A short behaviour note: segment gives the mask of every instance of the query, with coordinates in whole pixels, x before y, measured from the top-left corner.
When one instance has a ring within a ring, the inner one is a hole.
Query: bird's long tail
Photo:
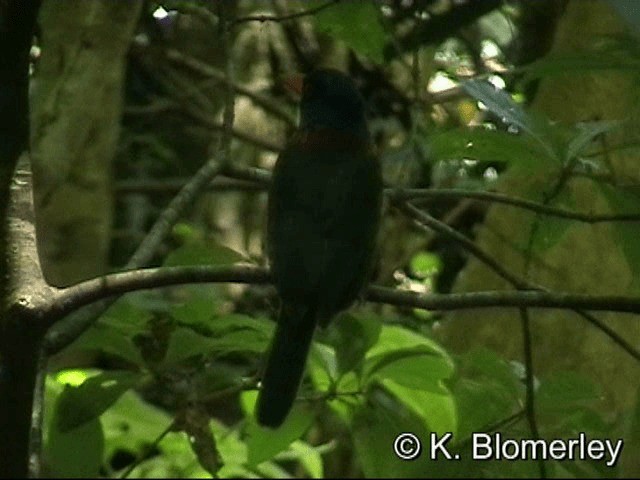
[[[304,371],[307,358],[316,324],[316,314],[313,308],[288,308],[282,307],[278,323],[262,379],[262,388],[257,399],[257,420],[261,425],[273,428],[277,428],[282,424],[290,410],[295,399]]]

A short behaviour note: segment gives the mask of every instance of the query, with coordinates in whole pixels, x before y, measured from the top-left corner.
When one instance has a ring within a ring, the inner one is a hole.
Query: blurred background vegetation
[[[467,193],[491,191],[589,215],[640,212],[639,136],[640,8],[636,2],[593,0],[456,0],[155,2],[44,1],[32,56],[32,147],[39,248],[46,279],[59,287],[122,268],[168,202],[208,159],[218,157],[229,84],[236,98],[230,161],[165,240],[152,265],[265,263],[262,247],[266,200],[264,174],[295,127],[297,101],[281,84],[286,75],[328,65],[350,73],[362,91],[388,188],[442,191],[413,199],[415,205],[471,239],[510,273],[551,290],[598,294],[639,294],[640,267],[639,222],[587,222],[475,199]],[[625,439],[622,459],[609,468],[602,462],[471,461],[469,434],[495,430],[511,438],[533,438],[526,417],[525,363],[521,317],[516,309],[484,309],[446,313],[361,303],[317,334],[299,401],[284,426],[275,432],[258,428],[252,415],[259,368],[271,335],[278,300],[269,286],[217,284],[175,287],[123,295],[87,332],[50,358],[45,395],[44,474],[57,476],[222,477],[423,477],[464,476],[634,477],[640,474],[640,363],[628,352],[640,344],[640,322],[630,315],[602,314],[597,318],[632,347],[627,350],[573,311],[530,310],[537,427],[542,438],[575,438],[581,431],[594,438]],[[430,231],[387,202],[375,283],[426,294],[515,288],[449,235]],[[393,438],[406,430],[426,439],[430,432],[455,434],[450,446],[462,460],[430,462],[426,450],[417,461],[403,462],[393,455]]]

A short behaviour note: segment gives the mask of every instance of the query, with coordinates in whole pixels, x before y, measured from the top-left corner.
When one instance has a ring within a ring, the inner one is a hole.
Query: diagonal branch
[[[392,198],[393,204],[413,218],[420,224],[447,236],[460,244],[479,260],[508,282],[518,290],[530,290],[548,293],[548,290],[510,272],[491,256],[466,237],[451,227],[418,209],[410,203]],[[569,307],[605,334],[615,343],[637,360],[640,360],[640,352],[624,340],[611,329],[583,310],[590,310],[580,307]]]
[[[478,191],[474,191],[459,189],[406,189],[396,193],[398,197],[408,200],[439,198],[450,199],[463,198],[504,204],[529,210],[541,214],[574,220],[587,223],[620,222],[640,221],[640,213],[626,214],[590,214],[554,207],[520,198],[494,192]]]

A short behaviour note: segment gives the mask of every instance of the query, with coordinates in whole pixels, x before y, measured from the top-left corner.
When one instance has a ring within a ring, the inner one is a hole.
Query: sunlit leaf
[[[124,371],[115,371],[111,372],[105,372],[87,379],[80,385],[76,387],[67,385],[58,399],[56,410],[57,427],[62,434],[80,426],[89,420],[97,418],[117,400],[126,391],[140,383],[143,378],[140,373]]]
[[[284,423],[277,430],[259,426],[251,413],[245,432],[246,443],[248,450],[248,465],[254,466],[273,457],[278,453],[288,448],[293,441],[299,439],[308,430],[314,418],[304,406],[296,404],[287,417]],[[245,411],[253,411],[257,397],[257,392],[243,392],[242,401],[245,407]]]
[[[514,126],[518,129],[524,131],[536,141],[544,152],[551,158],[555,157],[555,152],[552,140],[550,134],[550,127],[547,121],[530,114],[520,105],[513,101],[510,95],[503,90],[497,88],[489,82],[481,80],[469,80],[461,83],[462,88],[469,94],[484,104],[486,108],[499,117],[505,124]]]
[[[437,160],[458,160],[467,159],[485,162],[503,162],[509,165],[514,165],[529,169],[541,168],[551,163],[558,163],[557,159],[526,137],[514,135],[506,132],[491,130],[484,128],[458,128],[430,136],[428,140],[433,157]]]

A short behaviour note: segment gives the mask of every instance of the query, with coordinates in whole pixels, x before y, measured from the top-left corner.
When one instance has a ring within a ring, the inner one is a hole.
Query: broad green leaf
[[[381,325],[380,320],[371,315],[367,316],[363,315],[360,316],[348,313],[344,313],[334,320],[329,328],[325,337],[335,350],[338,367],[338,371],[341,375],[353,370],[355,371],[359,370],[365,355],[371,346],[377,342],[380,333]]]
[[[209,325],[209,329],[214,336],[221,336],[228,333],[242,331],[253,332],[264,337],[271,338],[275,327],[275,322],[263,317],[254,317],[246,315],[233,313],[221,316],[217,316],[210,321]]]
[[[510,133],[482,128],[458,128],[441,133],[437,133],[431,136],[428,141],[433,157],[438,160],[458,160],[467,159],[485,162],[503,162],[510,165],[520,166],[525,169],[537,169],[558,161],[547,152],[540,148],[527,137],[514,135]]]
[[[552,411],[573,410],[579,407],[589,405],[602,399],[601,394],[591,380],[577,372],[556,372],[554,374],[542,379],[536,395],[537,402],[541,410]]]
[[[97,418],[117,400],[125,392],[140,383],[143,378],[141,374],[135,372],[121,371],[105,372],[87,379],[79,386],[75,387],[67,385],[58,399],[56,410],[56,426],[61,433],[65,433],[80,426],[90,420]]]
[[[510,391],[503,385],[497,382],[464,378],[459,378],[451,386],[458,415],[458,434],[455,442],[465,441],[472,433],[483,431],[522,408],[520,402],[515,401]]]
[[[420,334],[399,326],[394,326],[384,325],[381,330],[377,343],[367,352],[367,360],[378,355],[400,350],[410,349],[414,347],[423,347],[425,352],[431,352],[436,355],[439,355],[450,360],[446,350],[433,340]]]
[[[554,147],[550,135],[550,127],[546,121],[529,114],[519,105],[514,101],[508,93],[503,90],[499,89],[487,81],[477,80],[469,80],[461,83],[461,87],[470,95],[484,104],[486,108],[498,116],[505,124],[512,125],[528,134],[538,143],[541,148],[551,159],[556,158]]]
[[[518,374],[514,369],[512,365],[494,352],[494,351],[481,347],[472,350],[459,357],[460,375],[501,385],[509,392],[514,400],[518,401],[522,398],[524,391],[522,382]]]
[[[425,421],[409,409],[401,408],[394,402],[383,396],[375,395],[366,404],[356,412],[352,424],[355,453],[365,477],[380,478],[443,478],[468,476],[468,467],[461,461],[430,461],[430,431],[425,428]],[[413,434],[421,443],[420,455],[413,461],[401,460],[394,452],[394,442],[399,435],[408,433]],[[436,403],[434,410],[440,406]],[[405,394],[412,394],[407,390]]]
[[[246,442],[248,450],[248,466],[254,466],[271,458],[280,452],[288,448],[292,442],[302,437],[311,425],[314,418],[302,404],[296,404],[289,414],[284,423],[278,429],[271,429],[259,426],[255,420],[253,413],[248,414],[248,421],[245,433]],[[243,392],[241,401],[245,412],[253,412],[257,398],[257,392]]]
[[[197,356],[210,354],[215,351],[215,346],[213,340],[206,336],[200,334],[189,328],[181,327],[177,327],[171,334],[165,357],[163,361],[164,365],[175,365],[189,358]]]
[[[181,287],[175,294],[177,298],[170,308],[170,314],[177,322],[186,325],[197,326],[201,328],[208,328],[212,322],[212,317],[215,316],[221,302],[220,296],[215,285],[190,285]]]
[[[324,478],[324,471],[322,457],[319,449],[312,446],[305,442],[299,441],[294,441],[291,445],[291,450],[296,453],[296,457],[311,478]]]
[[[307,365],[307,370],[311,378],[315,388],[320,391],[328,391],[331,386],[338,376],[338,370],[335,350],[328,346],[315,341],[311,348]]]
[[[441,394],[446,391],[442,384],[442,380],[452,376],[454,366],[450,359],[422,346],[417,346],[385,353],[368,358],[366,368],[366,378],[388,379],[402,386]]]
[[[57,426],[61,423],[57,411],[49,428],[45,450],[45,455],[47,466],[50,470],[47,474],[61,478],[98,478],[103,461],[104,449],[104,439],[103,430],[99,419],[95,417],[90,419],[71,431],[62,432]]]
[[[338,3],[322,10],[314,15],[315,24],[319,31],[326,33],[335,38],[342,41],[356,52],[367,57],[377,63],[384,63],[384,49],[386,42],[386,35],[380,19],[380,11],[374,3],[369,1],[348,1]]]
[[[399,403],[403,404],[420,418],[429,431],[435,432],[441,435],[448,432],[457,433],[457,414],[455,402],[453,395],[445,388],[441,387],[440,391],[429,391],[421,389],[408,388],[393,381],[394,380],[390,378],[381,381],[385,388],[394,395]]]
[[[172,420],[168,413],[161,409],[144,401],[135,391],[129,389],[111,407],[105,411],[101,417],[105,437],[106,459],[110,459],[112,454],[119,450],[123,450],[132,454],[137,457],[145,452],[148,445],[153,443],[166,428],[171,424]]]
[[[164,262],[165,266],[215,265],[230,265],[247,260],[242,254],[225,246],[210,242],[206,245],[196,244],[186,244],[179,247],[168,255]]]
[[[145,364],[140,352],[133,342],[131,335],[127,335],[115,329],[108,325],[98,322],[84,333],[73,343],[67,348],[82,350],[97,350],[126,360],[136,365],[141,366]]]

